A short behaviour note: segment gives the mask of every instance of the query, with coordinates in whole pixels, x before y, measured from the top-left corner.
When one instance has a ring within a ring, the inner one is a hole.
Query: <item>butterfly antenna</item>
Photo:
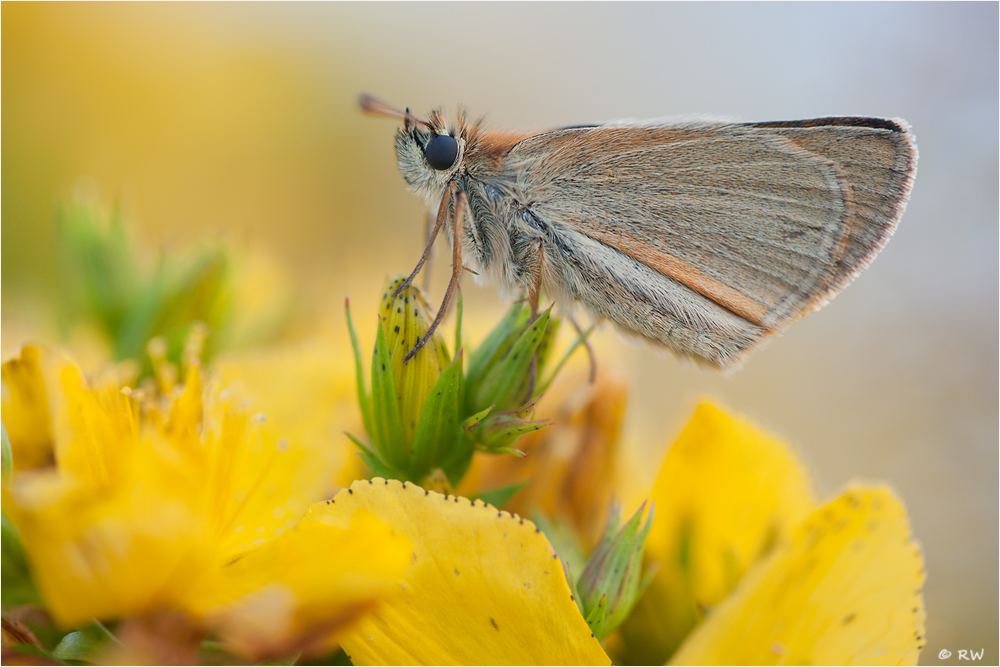
[[[362,94],[359,98],[359,105],[363,112],[376,116],[398,118],[403,120],[407,123],[411,122],[420,124],[430,129],[433,129],[430,122],[413,116],[408,109],[402,111],[368,94]]]

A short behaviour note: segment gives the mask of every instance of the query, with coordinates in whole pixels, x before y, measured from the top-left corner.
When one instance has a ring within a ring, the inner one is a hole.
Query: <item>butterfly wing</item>
[[[785,123],[735,124],[705,122],[609,125],[561,130],[528,138],[511,148],[504,165],[516,200],[528,203],[525,220],[547,238],[552,268],[547,287],[567,293],[624,329],[721,368],[736,364],[756,342],[821,305],[843,287],[874,257],[894,230],[913,180],[916,152],[905,124],[877,119],[842,118]]]

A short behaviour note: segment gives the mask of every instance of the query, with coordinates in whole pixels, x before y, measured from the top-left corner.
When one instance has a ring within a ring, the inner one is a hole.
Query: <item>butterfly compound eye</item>
[[[426,159],[429,165],[437,170],[445,170],[450,168],[454,165],[458,152],[458,144],[455,138],[449,135],[437,135],[428,141],[424,149]]]

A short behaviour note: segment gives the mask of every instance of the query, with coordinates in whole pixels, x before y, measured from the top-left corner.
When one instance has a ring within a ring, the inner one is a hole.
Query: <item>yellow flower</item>
[[[800,465],[782,442],[710,405],[702,405],[668,454],[652,494],[657,516],[647,544],[647,558],[660,563],[653,586],[615,640],[607,642],[610,653],[625,662],[671,659],[678,664],[915,664],[923,643],[922,558],[912,539],[903,507],[891,492],[881,487],[856,487],[824,505],[816,505]],[[565,581],[558,555],[528,521],[459,496],[445,497],[410,485],[377,480],[357,483],[336,497],[351,512],[365,508],[412,542],[414,551],[399,597],[385,602],[341,638],[342,645],[356,664],[605,664],[611,660],[589,632]]]
[[[31,415],[49,415],[54,467],[17,471],[3,484],[4,510],[17,527],[43,602],[57,623],[70,628],[90,621],[177,611],[218,630],[237,649],[256,655],[278,655],[304,647],[323,646],[332,632],[350,624],[387,592],[406,564],[407,545],[374,517],[358,515],[351,523],[328,518],[323,504],[305,510],[335,488],[336,455],[328,440],[282,435],[264,414],[246,411],[246,397],[215,383],[203,387],[203,372],[194,364],[186,370],[184,385],[171,385],[169,373],[157,373],[162,388],[130,389],[111,373],[91,384],[67,358],[30,346],[4,366],[4,395],[22,398],[4,402],[3,423]],[[15,432],[10,435],[15,463],[24,447]]]

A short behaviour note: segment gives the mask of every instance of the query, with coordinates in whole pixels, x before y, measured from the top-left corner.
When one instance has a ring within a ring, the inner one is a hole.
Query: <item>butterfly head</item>
[[[362,96],[360,103],[363,110],[376,115],[395,117],[403,120],[403,127],[397,131],[395,143],[399,170],[411,188],[430,200],[438,196],[447,183],[462,166],[467,140],[466,124],[464,114],[460,114],[457,126],[448,127],[440,110],[431,111],[426,120],[412,115],[409,109],[402,112],[368,96]]]
[[[460,123],[458,129],[446,126],[442,113],[436,110],[430,113],[427,121],[414,118],[407,113],[404,117],[404,126],[397,131],[395,144],[398,164],[401,173],[412,189],[430,199],[438,195],[453,176],[462,166],[466,145],[464,123]]]

